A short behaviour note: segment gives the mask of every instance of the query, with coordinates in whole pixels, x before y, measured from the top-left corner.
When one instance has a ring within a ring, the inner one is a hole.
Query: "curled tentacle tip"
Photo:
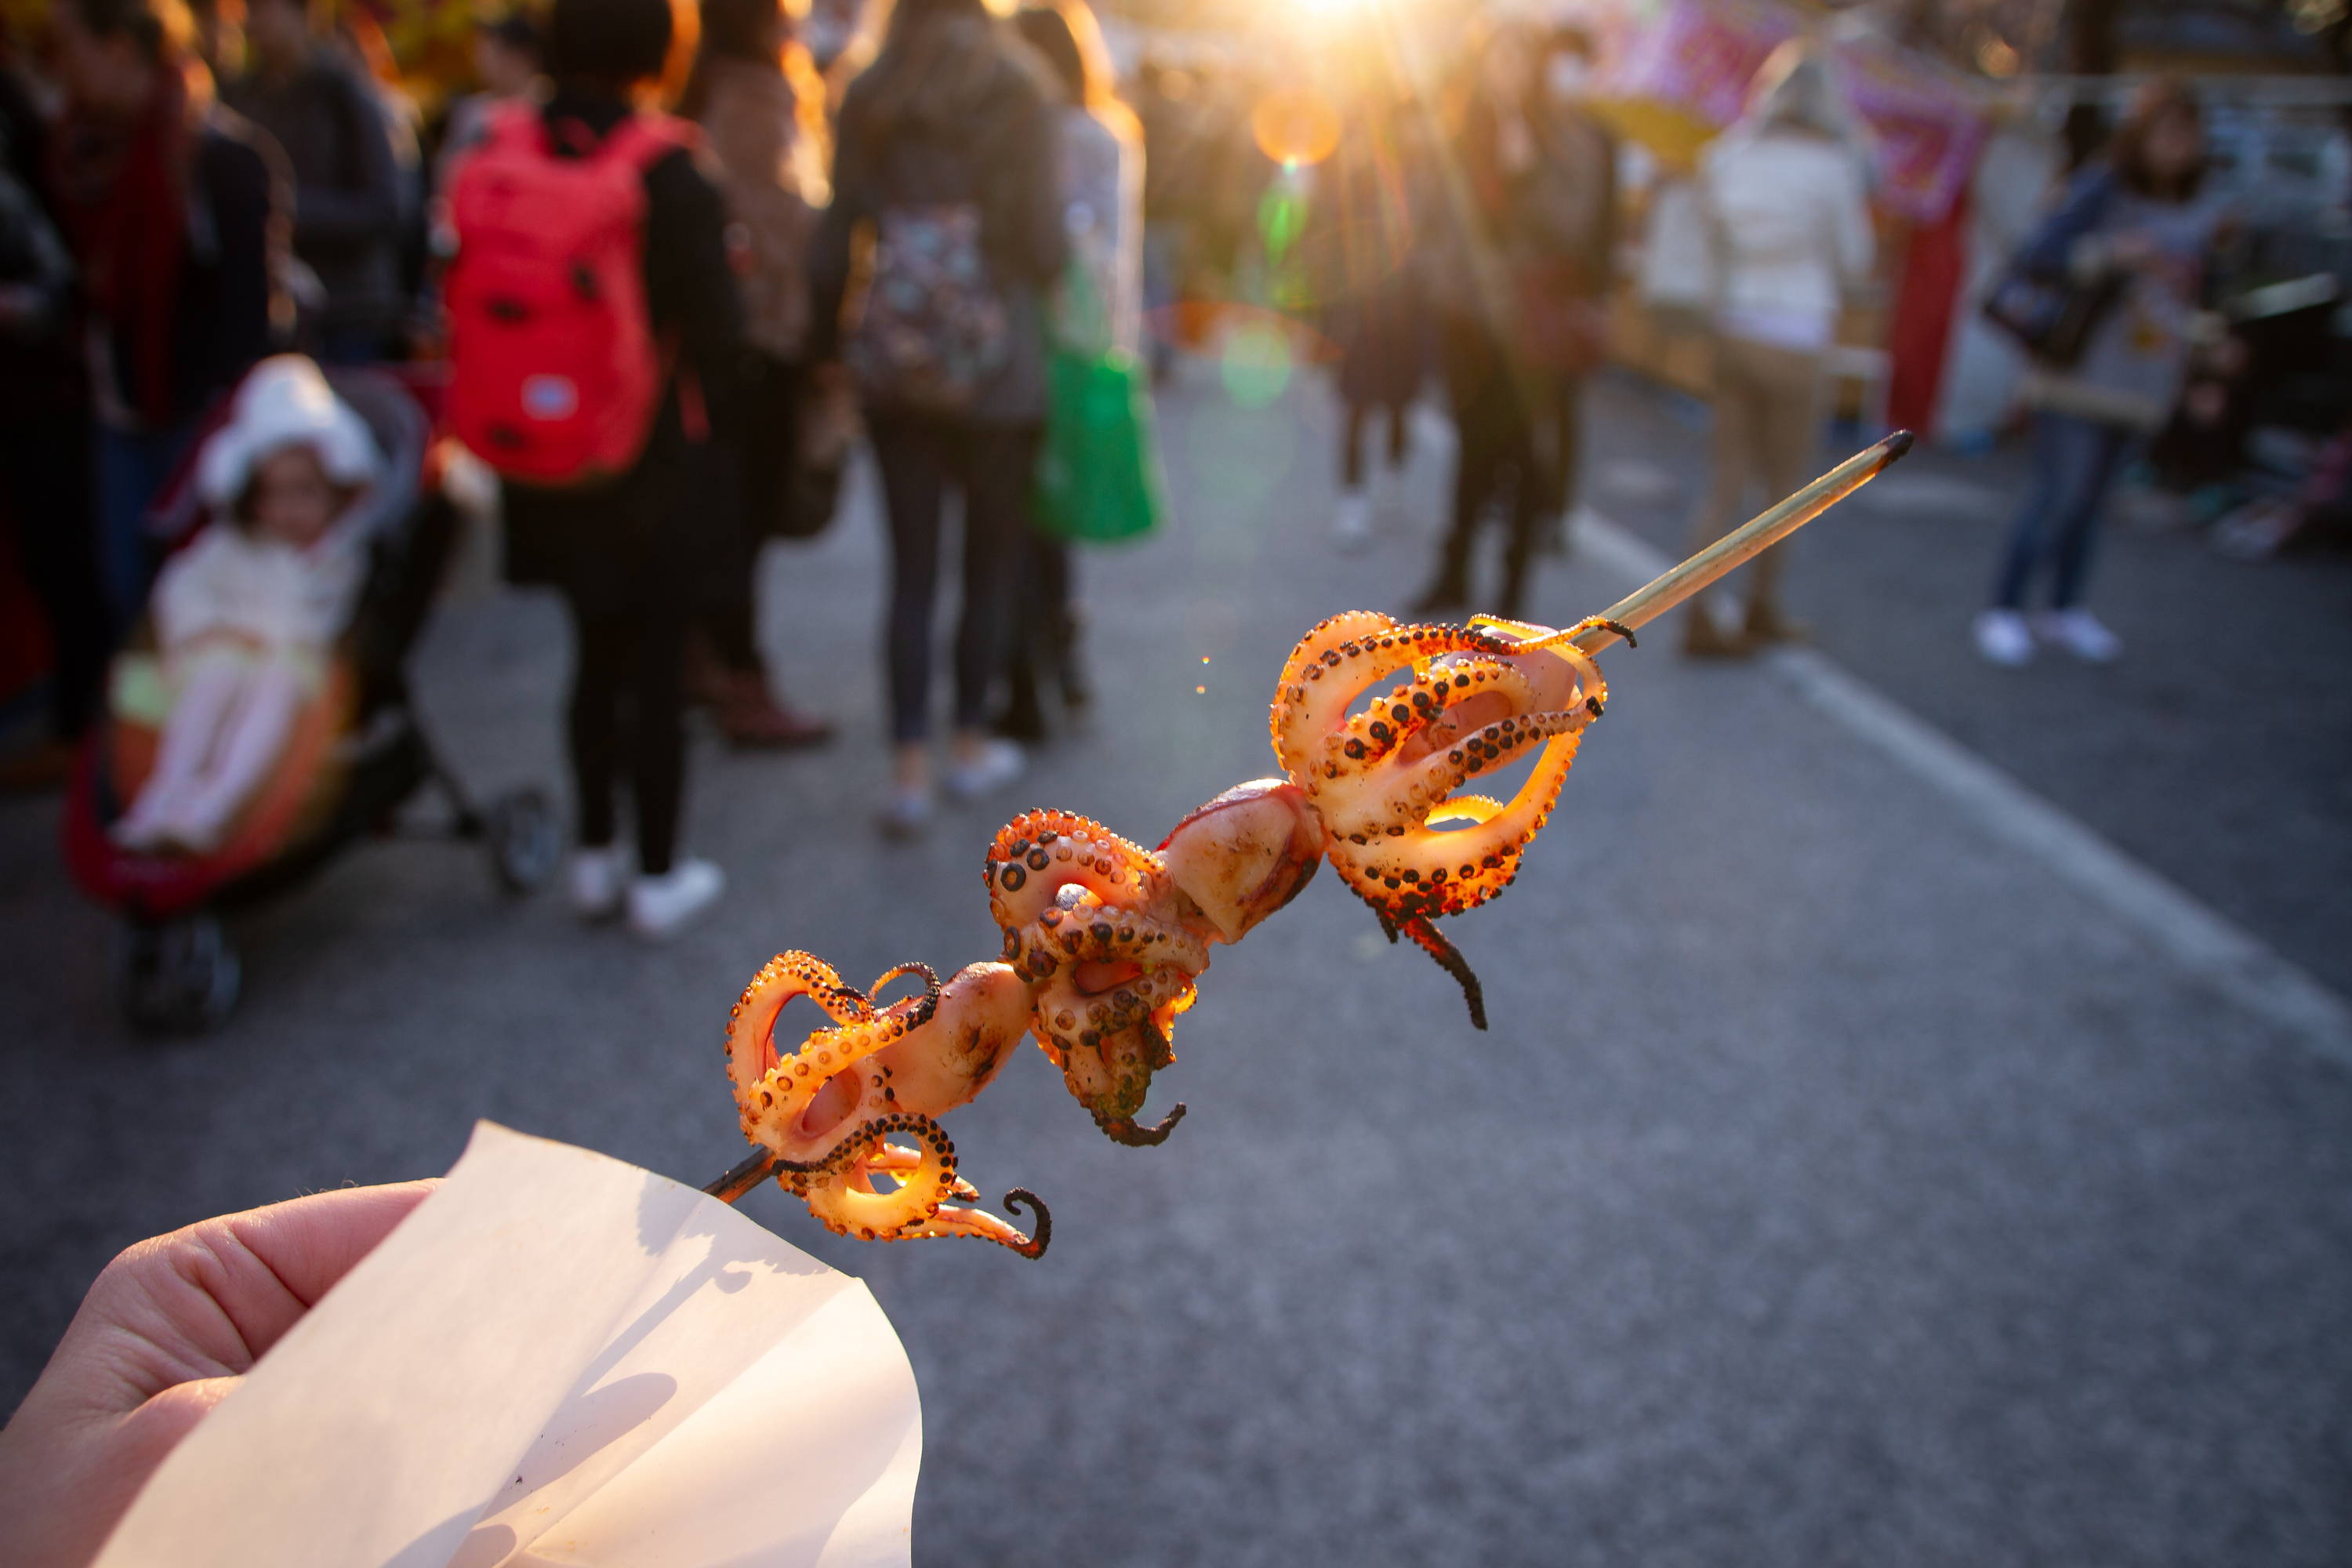
[[[1004,1195],[1002,1205],[1009,1215],[1019,1215],[1024,1206],[1034,1210],[1036,1217],[1034,1237],[1012,1248],[1024,1257],[1033,1260],[1042,1258],[1050,1244],[1052,1230],[1052,1218],[1049,1208],[1036,1194],[1025,1188],[1013,1188]]]
[[[1185,1115],[1188,1108],[1184,1102],[1178,1102],[1160,1122],[1148,1127],[1139,1126],[1130,1118],[1104,1119],[1100,1124],[1107,1136],[1122,1144],[1133,1147],[1150,1147],[1164,1142]]]
[[[1633,628],[1617,621],[1606,619],[1599,619],[1596,624],[1611,631],[1622,639],[1629,648],[1639,647]]]

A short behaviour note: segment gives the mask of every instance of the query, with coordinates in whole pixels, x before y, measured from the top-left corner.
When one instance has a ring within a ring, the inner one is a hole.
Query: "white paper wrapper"
[[[392,1568],[763,1564],[862,1568],[906,1564],[921,1437],[917,1390],[902,1346],[870,1292],[699,1192],[607,1157],[482,1123],[445,1183],[295,1327],[157,1471],[99,1557],[100,1568],[380,1564]]]

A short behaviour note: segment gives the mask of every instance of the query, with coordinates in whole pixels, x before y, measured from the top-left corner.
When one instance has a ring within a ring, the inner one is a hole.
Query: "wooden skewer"
[[[1601,617],[1636,629],[1664,615],[1790,534],[1864,485],[1911,448],[1915,439],[1909,431],[1895,432],[1602,612]],[[1596,626],[1572,639],[1573,646],[1591,655],[1621,639],[1613,632]]]
[[[730,1205],[739,1201],[766,1180],[774,1169],[775,1156],[766,1149],[757,1149],[722,1176],[705,1185],[701,1191]]]

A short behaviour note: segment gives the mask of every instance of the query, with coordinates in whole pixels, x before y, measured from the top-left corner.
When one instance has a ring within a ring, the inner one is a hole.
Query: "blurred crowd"
[[[827,526],[854,442],[872,450],[891,550],[883,641],[892,773],[878,830],[921,834],[940,795],[974,798],[1009,784],[1032,743],[1090,702],[1076,545],[1154,522],[1149,396],[1099,397],[1168,374],[1177,352],[1260,311],[1328,363],[1341,401],[1334,547],[1365,544],[1381,488],[1410,455],[1415,405],[1434,392],[1458,435],[1450,504],[1415,613],[1523,615],[1540,556],[1562,549],[1577,495],[1582,388],[1606,360],[1633,251],[1643,308],[1708,354],[1714,463],[1694,548],[1810,477],[1843,313],[1876,272],[1872,165],[1833,71],[1801,40],[1772,54],[1674,203],[1653,202],[1641,240],[1621,231],[1628,151],[1593,98],[1601,41],[1576,23],[1478,19],[1444,57],[1340,46],[1300,73],[1148,58],[1125,88],[1084,0],[1043,0],[1004,16],[972,0],[907,0],[866,19],[768,0],[565,0],[481,16],[464,92],[410,93],[367,10],[315,0],[51,0],[45,30],[0,58],[0,494],[53,639],[52,745],[16,771],[54,779],[100,714],[117,648],[150,648],[163,674],[152,763],[107,810],[115,847],[151,858],[216,852],[283,759],[366,596],[371,564],[426,501],[494,478],[509,579],[558,591],[577,639],[566,726],[577,816],[568,884],[580,910],[666,934],[719,896],[720,869],[680,847],[685,709],[700,702],[740,746],[824,745],[833,722],[790,701],[756,635],[759,550]],[[2200,189],[2207,155],[2198,99],[2158,81],[2039,219],[1995,290],[1996,317],[2030,355],[2032,479],[1975,632],[1985,658],[2019,665],[2045,647],[2106,660],[2120,645],[2087,606],[2095,539],[2115,480],[2147,437],[2182,420],[2224,420],[2237,350],[2213,313],[2209,266],[2228,214]],[[1732,658],[1805,635],[1781,605],[1777,552],[1748,572],[1738,612],[1695,603],[1681,629],[1691,656]],[[410,461],[352,377],[385,377],[453,439]],[[2342,454],[2246,528],[2340,503]],[[960,563],[955,631],[934,646],[945,560]],[[1486,525],[1502,531],[1500,581],[1473,580]],[[1055,521],[1054,487],[1113,501]]]

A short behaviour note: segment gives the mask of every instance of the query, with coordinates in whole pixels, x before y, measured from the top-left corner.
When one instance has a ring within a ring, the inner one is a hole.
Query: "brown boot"
[[[1786,616],[1769,600],[1759,600],[1749,604],[1742,633],[1748,643],[1759,647],[1774,644],[1804,643],[1811,641],[1811,629],[1806,624]]]
[[[1720,630],[1704,604],[1693,604],[1685,617],[1683,652],[1686,657],[1702,659],[1738,659],[1749,657],[1754,649],[1744,637],[1727,636]]]
[[[789,750],[822,746],[832,740],[835,729],[830,721],[794,710],[772,696],[763,679],[757,674],[743,672],[728,676],[723,692],[712,704],[712,716],[727,742],[740,749]]]

